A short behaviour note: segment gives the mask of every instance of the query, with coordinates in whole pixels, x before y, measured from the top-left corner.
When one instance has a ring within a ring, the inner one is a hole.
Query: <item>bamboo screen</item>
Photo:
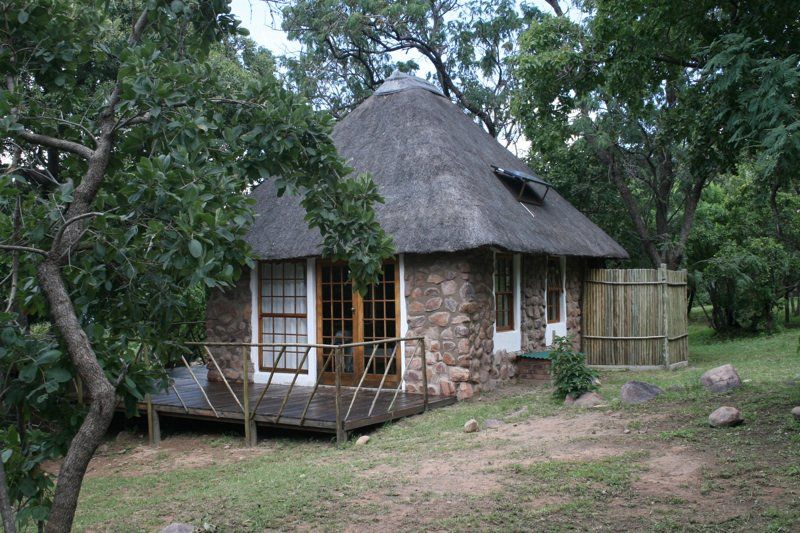
[[[582,341],[588,364],[610,366],[667,366],[688,361],[688,321],[686,313],[686,271],[668,271],[663,265],[661,269],[594,269],[589,271],[584,289]]]

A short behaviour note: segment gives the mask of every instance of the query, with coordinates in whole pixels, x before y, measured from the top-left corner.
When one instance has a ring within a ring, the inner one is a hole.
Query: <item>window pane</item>
[[[262,336],[263,342],[288,343],[308,343],[308,327],[306,315],[307,306],[306,301],[306,261],[287,262],[261,263],[262,292],[261,297],[261,311],[263,316],[261,322]],[[305,352],[305,347],[287,346],[280,360],[276,361],[278,354],[282,351],[280,347],[266,347],[262,353],[262,370],[268,370],[274,366],[276,370],[293,372]],[[307,368],[306,362],[303,367]]]
[[[547,272],[547,290],[546,295],[547,317],[548,323],[555,323],[561,321],[561,302],[564,290],[563,285],[563,272],[561,266],[561,258],[549,258]]]
[[[495,293],[496,315],[496,330],[512,330],[514,321],[513,314],[515,305],[514,296],[514,270],[513,256],[509,254],[496,254],[495,259]]]

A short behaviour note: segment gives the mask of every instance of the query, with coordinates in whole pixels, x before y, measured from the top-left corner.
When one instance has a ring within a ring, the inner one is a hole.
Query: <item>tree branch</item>
[[[29,130],[24,130],[18,134],[19,137],[30,143],[52,148],[63,151],[75,154],[87,160],[91,159],[94,155],[94,151],[86,146],[79,143],[35,133]]]
[[[64,233],[67,227],[74,223],[87,218],[91,218],[96,216],[100,216],[107,213],[101,212],[88,212],[73,217],[65,221],[65,222],[60,228],[54,239],[51,247],[51,251],[58,250]]]
[[[38,254],[47,257],[47,251],[32,247],[12,245],[8,245],[0,244],[0,249],[4,250],[25,252]]]
[[[84,132],[92,141],[96,143],[96,139],[93,133],[86,127],[81,124],[58,117],[42,116],[21,116],[20,118],[32,121],[44,121],[49,120],[72,127],[73,128],[78,129]]]
[[[564,15],[564,13],[557,0],[545,0],[548,5],[550,5],[554,12],[556,16],[560,17]]]
[[[19,250],[12,251],[11,280],[11,286],[9,291],[7,305],[5,311],[7,313],[11,312],[14,308],[18,290],[20,265],[19,256]],[[21,197],[18,197],[15,206],[12,225],[13,225],[12,236],[12,240],[18,240],[20,235],[22,222],[21,217]]]

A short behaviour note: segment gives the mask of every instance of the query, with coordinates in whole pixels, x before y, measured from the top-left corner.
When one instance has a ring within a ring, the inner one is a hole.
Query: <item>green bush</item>
[[[553,383],[555,387],[554,396],[563,399],[569,394],[576,398],[586,392],[592,391],[597,389],[596,379],[597,373],[588,367],[585,362],[586,355],[574,350],[572,341],[568,336],[563,337],[555,336],[552,349],[550,353],[551,366],[550,366]]]

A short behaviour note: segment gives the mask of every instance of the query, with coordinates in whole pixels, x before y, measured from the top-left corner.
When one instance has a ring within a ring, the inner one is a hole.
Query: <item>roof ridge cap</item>
[[[438,87],[432,83],[424,79],[414,75],[405,73],[397,69],[374,91],[373,95],[387,95],[408,90],[417,89],[426,90],[437,95],[444,97],[443,91]]]

